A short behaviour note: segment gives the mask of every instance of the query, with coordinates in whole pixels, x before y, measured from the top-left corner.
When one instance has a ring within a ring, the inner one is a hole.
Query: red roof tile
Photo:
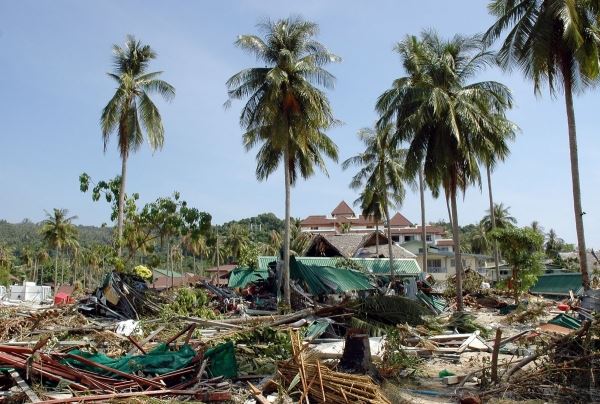
[[[439,246],[453,246],[454,244],[454,243],[453,239],[440,239],[436,241],[436,245]]]
[[[336,217],[337,216],[354,216],[355,214],[353,210],[351,208],[345,201],[341,201],[338,205],[332,212],[332,216]]]
[[[409,227],[397,229],[392,228],[392,234],[396,235],[397,234],[420,234],[421,232],[421,227],[419,226],[417,227]],[[441,227],[435,226],[426,226],[426,230],[427,234],[444,234],[445,230]]]
[[[391,226],[402,227],[412,226],[412,224],[408,219],[398,212],[391,218],[390,222]]]

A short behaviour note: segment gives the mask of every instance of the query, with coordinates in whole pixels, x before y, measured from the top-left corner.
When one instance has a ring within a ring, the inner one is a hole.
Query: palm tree
[[[470,236],[471,245],[471,249],[473,253],[480,254],[487,254],[489,251],[492,244],[488,236],[488,231],[485,226],[480,222],[473,230]]]
[[[482,218],[481,222],[485,228],[488,232],[492,231],[494,227],[501,228],[501,229],[515,226],[517,224],[517,220],[512,216],[511,216],[509,211],[510,207],[503,204],[502,202],[498,204],[494,204],[494,210],[489,210],[491,209],[486,210],[487,214]]]
[[[598,4],[583,0],[494,0],[487,5],[490,13],[498,19],[486,32],[485,37],[490,43],[500,37],[504,31],[509,31],[498,54],[498,61],[501,67],[509,69],[513,66],[518,66],[527,78],[533,81],[535,94],[540,94],[543,84],[547,84],[551,95],[554,95],[562,89],[564,93],[567,117],[574,211],[581,271],[584,290],[590,289],[589,280],[581,198],[573,92],[581,91],[599,75],[597,31]]]
[[[313,38],[318,34],[318,25],[296,17],[274,21],[267,21],[257,25],[264,38],[254,35],[240,35],[235,43],[238,47],[255,55],[263,66],[241,70],[227,81],[229,99],[226,106],[234,99],[248,99],[241,112],[240,123],[244,129],[243,140],[247,152],[258,145],[256,176],[258,180],[265,180],[282,164],[284,168],[285,194],[285,218],[283,260],[283,283],[285,304],[290,305],[289,270],[290,240],[290,189],[295,183],[299,175],[305,179],[313,175],[316,166],[327,174],[323,155],[337,161],[337,147],[324,132],[336,122],[325,93],[315,86],[333,88],[334,77],[322,66],[341,60]]]
[[[114,73],[107,73],[118,85],[115,93],[103,110],[100,121],[105,152],[111,135],[116,132],[118,139],[118,146],[122,161],[118,208],[118,256],[122,253],[121,240],[123,233],[126,175],[127,171],[127,160],[131,152],[137,151],[141,146],[144,140],[144,132],[152,150],[161,149],[164,142],[164,131],[161,115],[149,95],[156,92],[168,101],[174,97],[175,89],[165,81],[158,79],[162,72],[148,72],[149,61],[156,58],[156,54],[149,45],[143,45],[132,36],[128,36],[124,47],[113,45],[113,51]]]
[[[234,224],[229,227],[227,234],[225,238],[225,245],[228,249],[235,260],[239,258],[240,251],[250,243],[250,240],[247,228],[243,226],[238,224]]]
[[[207,241],[205,236],[189,234],[184,237],[184,243],[188,251],[192,254],[193,260],[193,272],[196,273],[196,257],[200,257],[200,266],[202,270],[202,259],[207,253]]]
[[[54,208],[52,214],[45,212],[47,217],[42,223],[42,226],[40,230],[42,237],[49,247],[55,249],[55,260],[54,283],[55,291],[58,290],[58,267],[60,254],[62,249],[71,245],[76,241],[77,233],[77,229],[72,223],[73,220],[77,219],[77,216],[69,216],[68,209],[60,209]]]
[[[353,166],[359,167],[359,171],[352,179],[350,187],[355,190],[363,190],[355,203],[361,206],[362,214],[366,217],[373,217],[377,224],[384,216],[387,224],[388,251],[390,263],[390,269],[391,279],[394,279],[394,266],[392,244],[390,206],[402,205],[405,195],[404,183],[408,180],[403,167],[406,151],[396,148],[392,141],[394,128],[392,124],[386,124],[376,129],[364,128],[358,132],[358,136],[365,146],[365,151],[346,160],[342,163],[343,170]]]
[[[553,228],[549,232],[546,236],[545,251],[547,257],[550,258],[555,259],[559,257],[559,253],[561,252],[564,245],[564,240],[557,235]]]
[[[422,33],[421,38],[410,36],[396,46],[408,75],[395,80],[391,89],[384,92],[377,101],[377,109],[381,116],[378,125],[385,125],[395,119],[397,127],[395,140],[409,143],[406,161],[406,172],[414,177],[422,166],[426,183],[434,195],[438,195],[440,187],[450,201],[456,266],[457,290],[457,309],[462,312],[462,266],[457,207],[457,191],[465,192],[470,184],[481,184],[479,163],[492,152],[496,155],[506,155],[508,148],[506,142],[506,128],[514,128],[505,117],[505,110],[513,105],[509,89],[500,83],[489,81],[469,83],[470,79],[480,70],[494,61],[494,55],[485,48],[479,38],[457,36],[447,41],[441,40],[434,31]]]

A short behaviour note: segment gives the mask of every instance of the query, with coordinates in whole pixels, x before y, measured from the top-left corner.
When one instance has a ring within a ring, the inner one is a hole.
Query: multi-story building
[[[317,234],[321,234],[325,235],[330,234],[352,233],[365,235],[374,232],[377,226],[373,217],[366,217],[362,215],[357,215],[345,201],[341,201],[338,205],[329,215],[313,215],[306,218],[300,222],[302,231]],[[391,226],[392,240],[400,244],[415,240],[421,240],[421,226],[412,223],[400,213],[396,212],[391,218],[390,222]],[[443,239],[446,230],[438,226],[426,225],[426,238],[428,243],[436,245],[437,240]],[[385,222],[379,222],[380,230],[384,231]]]

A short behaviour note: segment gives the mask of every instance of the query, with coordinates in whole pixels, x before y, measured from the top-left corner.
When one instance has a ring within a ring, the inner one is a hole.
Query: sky
[[[101,111],[116,89],[105,73],[111,71],[111,45],[123,44],[128,33],[151,45],[158,54],[150,69],[164,71],[163,78],[178,90],[171,104],[154,97],[162,114],[165,131],[165,148],[153,153],[147,145],[128,160],[127,191],[140,193],[142,204],[177,191],[193,206],[212,214],[214,224],[267,212],[284,215],[284,177],[280,171],[262,183],[255,178],[255,152],[247,153],[242,146],[239,113],[243,104],[235,101],[230,109],[222,107],[227,98],[225,80],[241,69],[260,65],[254,57],[233,46],[239,34],[257,33],[256,24],[263,19],[299,15],[320,25],[319,40],[343,60],[327,67],[337,78],[335,89],[327,92],[335,115],[344,124],[328,132],[339,147],[340,162],[362,150],[356,132],[377,120],[374,105],[377,97],[404,73],[393,46],[407,35],[433,27],[442,37],[482,32],[493,22],[481,0],[444,1],[434,0],[408,1],[384,0],[373,2],[346,0],[131,1],[1,0],[0,5],[0,218],[16,223],[26,218],[39,222],[51,208],[67,208],[80,225],[109,223],[109,206],[79,191],[78,176],[84,171],[94,179],[109,179],[120,173],[119,155],[114,140],[104,154],[99,121]],[[534,95],[532,86],[518,71],[507,73],[492,68],[475,79],[494,79],[511,87],[516,105],[508,115],[521,129],[508,159],[493,172],[494,199],[510,207],[510,213],[524,226],[537,219],[547,231],[552,228],[569,243],[576,240],[572,198],[566,117],[563,96]],[[583,206],[588,247],[600,248],[600,178],[597,174],[600,157],[596,120],[600,94],[598,88],[575,97]],[[328,214],[342,199],[352,204],[358,195],[347,187],[354,173],[329,160],[329,176],[320,173],[306,181],[300,181],[292,191],[292,216]],[[489,206],[485,183],[483,189],[471,187],[459,202],[459,221],[462,225],[479,221]],[[409,192],[400,211],[413,222],[420,221],[419,193]],[[426,198],[428,221],[448,218],[444,199]]]

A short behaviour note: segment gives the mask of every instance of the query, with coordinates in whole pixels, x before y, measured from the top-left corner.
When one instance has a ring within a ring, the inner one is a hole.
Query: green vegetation
[[[480,183],[480,162],[504,159],[508,152],[508,140],[514,136],[515,127],[505,116],[506,110],[512,107],[512,97],[509,89],[500,83],[491,81],[469,82],[475,74],[495,61],[495,54],[487,49],[479,37],[456,36],[449,40],[442,40],[434,31],[426,31],[420,37],[410,36],[396,46],[408,75],[395,80],[391,89],[384,92],[377,101],[377,110],[381,115],[378,125],[382,127],[394,121],[397,129],[395,139],[396,143],[405,142],[409,144],[405,166],[409,175],[416,176],[423,166],[424,181],[436,197],[442,189],[450,204],[457,268],[457,309],[463,311],[461,275],[462,263],[460,255],[460,237],[458,221],[457,198],[458,191],[465,192],[470,185]]]
[[[365,147],[365,151],[344,161],[342,166],[345,170],[351,166],[357,166],[359,169],[352,179],[350,186],[353,190],[360,190],[360,196],[354,203],[360,205],[362,213],[365,217],[373,217],[378,231],[378,224],[384,216],[387,225],[388,253],[390,264],[391,279],[394,280],[394,264],[393,260],[390,207],[397,207],[402,205],[405,195],[404,183],[411,183],[411,178],[405,173],[404,162],[406,152],[392,145],[393,127],[390,123],[377,129],[364,128],[359,131],[358,135]],[[379,235],[377,235],[377,256],[378,254],[378,243]]]
[[[564,94],[567,113],[568,131],[574,210],[580,264],[584,289],[589,289],[590,283],[587,271],[587,256],[581,205],[581,196],[573,93],[581,91],[596,81],[600,73],[598,43],[597,39],[599,7],[597,2],[577,0],[548,0],[544,1],[530,0],[516,2],[515,0],[494,0],[489,3],[488,8],[490,12],[498,20],[486,32],[485,39],[490,43],[499,38],[503,32],[508,31],[499,51],[497,59],[500,66],[508,70],[515,66],[522,70],[526,78],[533,82],[535,94],[540,94],[543,85],[547,84],[550,94],[555,95],[562,90]]]
[[[144,128],[147,141],[153,150],[160,149],[164,142],[164,131],[161,115],[148,94],[157,93],[167,100],[171,100],[175,95],[175,89],[165,81],[158,79],[162,72],[147,72],[148,66],[151,60],[156,58],[156,54],[149,45],[143,45],[132,36],[128,36],[124,48],[113,44],[113,61],[115,68],[113,73],[107,73],[118,85],[116,92],[104,108],[100,119],[105,152],[112,133],[116,132],[118,139],[118,146],[122,161],[121,174],[119,181],[117,226],[118,256],[121,256],[121,240],[124,230],[125,188],[127,168],[127,160],[130,154],[140,148],[144,140]]]
[[[282,164],[284,169],[285,189],[285,222],[283,244],[283,286],[285,303],[290,306],[289,267],[290,245],[290,190],[299,176],[305,179],[313,175],[316,166],[326,173],[323,155],[337,161],[337,147],[324,132],[336,123],[327,96],[314,85],[333,88],[334,78],[323,66],[340,59],[314,39],[318,31],[318,26],[299,17],[265,22],[258,25],[259,30],[264,34],[264,38],[254,35],[240,35],[236,42],[236,46],[255,55],[264,66],[245,69],[232,76],[226,83],[230,100],[248,99],[240,114],[240,124],[244,130],[243,141],[247,151],[260,146],[256,157],[257,163],[256,176],[258,180],[265,180]]]
[[[508,288],[512,291],[516,304],[518,304],[520,295],[534,285],[538,277],[542,272],[544,267],[543,262],[544,255],[542,251],[544,239],[542,235],[530,228],[526,228],[508,227],[503,229],[498,228],[492,232],[491,237],[497,241],[505,259],[512,270],[512,276],[508,284]]]
[[[161,317],[167,319],[171,319],[177,316],[196,316],[196,317],[212,319],[216,318],[215,312],[207,306],[209,299],[205,292],[201,289],[182,288],[177,290],[174,301],[170,304],[166,304],[161,307]]]

